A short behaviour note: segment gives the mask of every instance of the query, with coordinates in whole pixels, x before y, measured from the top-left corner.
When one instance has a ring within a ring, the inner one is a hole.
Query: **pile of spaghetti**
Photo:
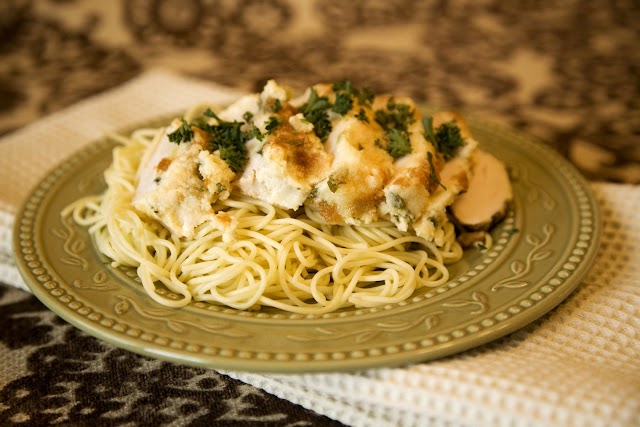
[[[274,82],[269,82],[262,92],[244,97],[220,112],[199,106],[162,129],[139,129],[126,136],[111,136],[117,140],[111,166],[104,172],[107,188],[102,194],[79,199],[62,213],[88,229],[99,251],[111,260],[112,266],[134,267],[148,295],[163,306],[182,307],[193,301],[203,301],[242,310],[258,310],[264,306],[302,314],[322,314],[346,307],[374,307],[408,300],[418,288],[440,286],[450,278],[446,265],[461,259],[463,251],[456,239],[456,228],[445,211],[467,187],[472,173],[471,157],[476,146],[460,118],[423,118],[409,99],[373,96],[369,91],[352,87],[349,82],[312,86],[296,99]],[[456,146],[443,146],[445,133],[457,135]]]

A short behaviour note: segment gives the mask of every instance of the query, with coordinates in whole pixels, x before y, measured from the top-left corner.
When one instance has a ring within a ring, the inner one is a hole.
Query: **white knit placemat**
[[[460,355],[428,363],[402,368],[372,370],[358,373],[287,375],[265,375],[242,372],[224,372],[229,375],[332,418],[354,426],[640,426],[640,186],[593,183],[592,187],[601,207],[604,220],[603,242],[596,262],[586,280],[571,297],[550,314],[510,336]],[[11,253],[11,229],[15,213],[32,186],[53,166],[83,145],[102,136],[105,132],[129,126],[154,117],[182,110],[200,102],[224,103],[235,99],[239,94],[225,88],[159,71],[152,71],[116,89],[94,97],[35,123],[0,140],[0,177],[4,185],[0,188],[0,277],[3,282],[26,289],[15,268]]]

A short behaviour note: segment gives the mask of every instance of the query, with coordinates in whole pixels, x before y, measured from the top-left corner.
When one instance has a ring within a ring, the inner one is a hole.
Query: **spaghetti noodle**
[[[88,228],[98,250],[112,261],[110,265],[134,267],[147,294],[160,304],[177,308],[198,301],[224,305],[239,310],[259,310],[262,306],[300,314],[321,314],[348,307],[374,307],[408,300],[418,288],[442,286],[449,278],[447,265],[461,259],[463,250],[456,238],[456,229],[448,217],[448,209],[469,187],[477,145],[463,119],[454,112],[439,112],[423,118],[411,99],[385,95],[377,97],[366,88],[360,89],[347,82],[311,86],[297,99],[285,88],[270,80],[261,93],[247,95],[221,111],[198,105],[162,129],[138,129],[129,136],[115,135],[112,165],[104,172],[107,188],[103,194],[80,199],[62,212]]]
[[[114,136],[121,145],[114,148],[112,165],[105,171],[106,191],[100,195],[83,198],[66,208],[62,215],[71,215],[77,223],[87,227],[99,251],[112,260],[111,266],[134,266],[146,292],[158,303],[172,307],[184,306],[195,300],[225,305],[239,310],[256,309],[266,306],[301,314],[322,314],[346,307],[373,307],[407,300],[418,288],[439,286],[450,278],[446,265],[461,259],[462,249],[456,241],[454,226],[445,224],[445,243],[440,247],[414,234],[400,231],[392,222],[384,218],[366,225],[338,225],[328,223],[319,213],[308,207],[295,212],[278,208],[268,203],[236,193],[226,200],[217,202],[214,209],[231,217],[236,227],[230,234],[209,223],[200,224],[192,239],[180,238],[173,234],[160,223],[137,212],[131,203],[136,187],[136,175],[142,156],[163,129],[139,129],[129,137]],[[163,286],[174,296],[162,295],[156,291]]]

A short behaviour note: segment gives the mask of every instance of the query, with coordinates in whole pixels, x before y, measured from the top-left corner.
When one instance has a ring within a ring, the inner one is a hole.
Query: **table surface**
[[[247,91],[258,91],[269,77],[299,89],[316,82],[347,79],[377,91],[408,95],[418,101],[468,111],[511,125],[543,140],[571,161],[588,179],[632,183],[640,182],[640,10],[638,2],[576,1],[548,5],[535,2],[467,1],[454,2],[372,1],[367,2],[270,0],[237,2],[196,0],[189,2],[122,0],[110,2],[4,0],[0,6],[0,135],[6,134],[86,98],[119,85],[151,68],[161,67]],[[19,422],[85,424],[99,419],[104,423],[196,425],[337,425],[341,424],[216,372],[152,360],[100,342],[62,321],[30,295],[5,285],[0,285],[0,355],[6,366],[0,370],[0,425]]]

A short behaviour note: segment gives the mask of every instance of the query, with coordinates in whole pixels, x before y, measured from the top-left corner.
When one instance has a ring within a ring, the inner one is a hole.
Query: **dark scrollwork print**
[[[0,69],[0,133],[5,133],[95,93],[116,86],[148,68],[160,66],[246,90],[257,90],[268,78],[277,78],[298,89],[318,81],[350,79],[375,90],[407,94],[423,102],[483,113],[502,120],[544,139],[575,163],[589,178],[640,183],[640,51],[635,47],[640,37],[640,6],[632,0],[614,2],[578,0],[542,4],[537,2],[463,1],[452,2],[399,0],[346,2],[337,0],[300,2],[288,0],[138,0],[97,3],[84,0],[8,0],[0,5],[0,28],[3,65]]]
[[[140,356],[104,343],[65,323],[39,303],[34,297],[16,289],[0,286],[0,317],[3,325],[11,325],[0,333],[0,356],[22,366],[22,372],[12,380],[3,379],[0,391],[0,425],[56,425],[73,426],[96,425],[171,425],[208,426],[227,425],[250,426],[338,426],[343,425],[211,370],[181,366]]]

